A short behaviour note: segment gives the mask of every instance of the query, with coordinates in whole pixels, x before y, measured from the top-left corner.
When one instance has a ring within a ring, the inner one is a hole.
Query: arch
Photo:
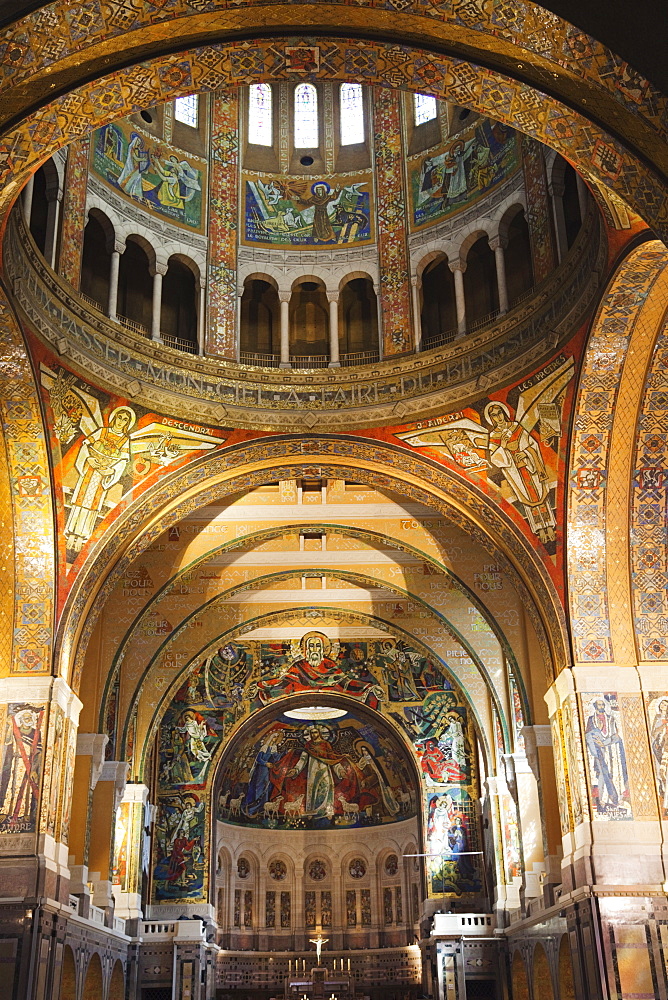
[[[421,292],[422,304],[420,316],[421,322],[422,348],[427,349],[454,340],[457,332],[457,316],[454,274],[448,265],[448,258],[444,253],[433,253],[429,255],[431,259],[422,270],[421,279]]]
[[[575,662],[636,663],[636,626],[629,610],[633,607],[633,594],[622,590],[631,573],[628,539],[628,514],[632,478],[635,423],[628,415],[637,407],[637,385],[644,379],[668,292],[668,250],[653,240],[629,252],[610,279],[592,326],[584,359],[574,416],[578,432],[571,451],[567,508],[569,597]],[[594,581],[596,607],[579,600],[578,594],[591,594]],[[608,600],[614,572],[616,600]],[[597,446],[594,453],[586,446],[596,435]],[[604,371],[599,362],[601,350],[606,358]],[[586,504],[588,513],[585,520],[580,515]]]
[[[532,975],[533,997],[542,1000],[554,1000],[554,994],[551,970],[547,955],[544,947],[542,943],[538,942],[535,945],[533,955],[533,970]]]
[[[63,959],[61,973],[61,983],[60,987],[59,1000],[77,1000],[77,973],[75,959],[73,950],[69,945],[65,945],[63,951]]]
[[[101,309],[106,312],[109,302],[111,253],[115,250],[116,238],[113,224],[107,215],[97,207],[91,207],[88,213],[88,221],[84,229],[82,254],[81,258],[80,289],[82,293],[97,302]]]
[[[81,1000],[99,1000],[104,994],[103,974],[101,960],[98,953],[94,952],[90,958],[87,968],[82,992],[81,996]]]
[[[109,985],[107,1000],[124,1000],[125,996],[125,980],[123,966],[120,960],[117,960],[114,965]]]
[[[506,228],[505,267],[508,304],[510,309],[523,296],[534,287],[534,273],[531,242],[529,230],[524,208],[520,207],[518,211],[514,213]]]
[[[558,955],[558,978],[559,1000],[576,1000],[576,995],[573,966],[572,958],[568,934],[564,934],[561,939]]]
[[[469,242],[478,234],[469,235],[463,246],[467,247],[465,256],[466,266],[464,273],[464,291],[466,306],[466,323],[468,331],[498,312],[499,300],[495,256],[489,244],[489,239],[486,233]]]
[[[529,988],[525,963],[520,950],[516,949],[513,956],[511,970],[512,1000],[530,1000]]]
[[[315,464],[323,476],[380,484],[381,489],[396,489],[446,514],[466,530],[507,569],[519,590],[526,595],[526,603],[547,661],[559,669],[565,655],[562,609],[541,561],[536,558],[534,550],[496,507],[487,504],[471,484],[421,456],[408,455],[405,450],[377,442],[373,461],[369,461],[366,442],[356,442],[354,438],[336,438],[336,458],[323,436],[318,439],[317,453],[296,465],[293,437],[272,438],[272,457],[264,460],[262,441],[243,445],[197,460],[162,486],[147,491],[136,504],[120,512],[116,520],[116,534],[106,537],[94,550],[70,592],[60,626],[58,655],[73,673],[73,682],[78,685],[86,647],[96,615],[125,569],[148,543],[142,535],[142,526],[149,517],[157,531],[176,523],[196,495],[202,505],[238,490],[240,481],[245,489],[281,478],[303,478]],[[502,553],[506,547],[496,542],[510,531],[514,541],[513,564]],[[281,458],[290,462],[289,476],[282,470]],[[545,625],[538,621],[536,607],[540,607]],[[157,521],[155,511],[163,511]],[[247,461],[255,466],[251,473]]]
[[[373,280],[367,274],[348,278],[341,288],[339,302],[340,323],[339,334],[341,353],[345,355],[360,352],[373,352],[378,350],[379,329],[378,324],[378,303]]]
[[[199,271],[194,263],[182,254],[174,254],[169,259],[167,269],[162,282],[162,291],[160,331],[164,341],[171,346],[197,351],[198,314],[200,305],[199,286]]]
[[[565,42],[572,28],[563,20],[533,4],[530,12],[550,23],[550,47],[532,41],[535,33],[525,26],[525,35],[517,34],[515,24],[489,10],[476,21],[476,31],[466,31],[449,8],[423,21],[421,8],[407,5],[389,29],[377,3],[372,1],[352,14],[336,12],[336,24],[314,16],[327,31],[357,31],[361,16],[367,33],[383,39],[383,44],[404,43],[407,34],[443,49],[466,36],[471,58],[493,67],[483,71],[475,67],[488,84],[480,90],[469,85],[466,95],[486,94],[471,101],[477,111],[513,124],[508,93],[498,106],[490,96],[497,80],[516,90],[519,100],[531,109],[532,89],[538,90],[542,119],[522,122],[524,128],[546,143],[565,149],[567,144],[572,147],[572,159],[588,174],[614,190],[653,225],[659,228],[665,223],[668,196],[662,189],[660,164],[653,165],[659,154],[652,144],[665,116],[665,98],[650,83],[645,86],[645,102],[636,104],[616,74],[602,76],[596,72],[596,57],[581,61]],[[12,107],[14,132],[8,133],[6,146],[8,171],[16,165],[10,151],[23,145],[27,153],[22,167],[26,178],[38,160],[80,134],[81,114],[97,115],[99,125],[133,112],[133,67],[123,70],[128,60],[128,50],[119,50],[109,76],[103,78],[100,56],[113,28],[107,25],[90,37],[63,44],[58,57],[49,63],[47,74],[41,60],[29,60],[18,74],[8,75],[8,86],[31,83],[25,92],[34,103],[29,107],[27,97]],[[170,8],[170,30],[167,34],[158,14],[152,26],[153,59],[160,60],[159,52],[172,49],[173,25],[180,17],[184,50],[197,43],[211,17],[193,15],[184,1]],[[573,84],[590,86],[607,99],[599,113],[610,134],[590,122],[586,140],[584,118],[568,110],[567,88]],[[190,68],[174,80],[172,92],[159,92],[157,82],[144,85],[146,104],[192,92],[193,81],[202,79],[196,65],[197,49],[189,49]],[[436,86],[415,73],[413,87],[416,92],[443,94],[456,88],[457,72],[455,61],[441,54]],[[81,78],[92,81],[75,91],[73,101],[67,93],[53,99],[50,85],[76,50]],[[517,79],[503,75],[502,61],[490,37],[528,52]],[[276,35],[284,27],[288,36],[294,33],[294,7],[287,18],[278,3],[270,18]],[[16,22],[11,31],[23,39],[36,35],[35,13]],[[556,99],[541,93],[541,81],[549,77],[551,68],[563,70],[564,80],[553,73]],[[214,89],[225,88],[224,70],[219,74],[208,72],[207,85]],[[69,39],[63,13],[57,8],[53,30]],[[136,25],[136,44],[144,44],[143,32],[148,26],[145,15]],[[113,79],[116,101],[98,101]],[[15,197],[22,177],[6,193],[5,205]],[[605,59],[605,47],[591,39],[593,50]],[[214,22],[219,37],[226,19],[224,14]],[[249,5],[248,28],[252,31],[257,28]],[[310,3],[304,1],[303,12],[308,24]],[[268,79],[269,73],[261,66],[257,76]],[[522,89],[528,89],[528,103],[521,100]],[[626,146],[611,135],[624,135]],[[46,103],[37,113],[32,110],[42,101]],[[606,158],[600,157],[599,149],[606,148]],[[561,118],[563,128],[553,126]],[[328,76],[332,62],[328,54]],[[644,156],[652,166],[643,164]],[[378,81],[382,82],[383,64]]]
[[[325,284],[319,277],[301,277],[293,283],[293,290],[289,305],[290,327],[290,352],[296,357],[329,356],[329,340],[330,316]]]
[[[136,234],[130,234],[125,241],[125,249],[120,258],[118,285],[118,314],[137,325],[147,334],[151,330],[153,310],[153,280],[151,276],[151,269],[155,261],[155,251],[145,238]]]

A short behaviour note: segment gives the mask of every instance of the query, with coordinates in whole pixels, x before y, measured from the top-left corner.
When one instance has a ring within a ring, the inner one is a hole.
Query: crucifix
[[[313,939],[309,939],[309,943],[316,945],[316,949],[317,961],[319,967],[320,965],[321,953],[323,944],[327,943],[329,939],[323,939],[320,933],[317,938]]]

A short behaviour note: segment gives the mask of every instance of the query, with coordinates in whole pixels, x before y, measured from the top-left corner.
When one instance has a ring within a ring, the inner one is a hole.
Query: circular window
[[[320,860],[315,860],[310,863],[308,870],[309,877],[315,881],[320,881],[326,877],[326,865]]]
[[[306,166],[311,166],[314,161],[313,157],[309,155],[305,155],[300,158],[301,165]]]
[[[237,869],[238,877],[242,879],[246,879],[250,874],[251,869],[249,861],[245,857],[241,857],[238,862]]]
[[[391,854],[386,858],[384,868],[385,874],[389,876],[393,876],[397,874],[398,870],[398,858],[396,854]]]
[[[287,865],[281,860],[270,862],[269,867],[269,873],[272,879],[279,881],[285,880],[287,873]]]
[[[353,858],[349,865],[349,873],[352,878],[359,879],[363,878],[365,875],[367,870],[365,861],[361,858]]]

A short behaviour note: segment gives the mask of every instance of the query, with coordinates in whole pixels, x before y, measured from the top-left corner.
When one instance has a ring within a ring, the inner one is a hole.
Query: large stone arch
[[[197,90],[221,88],[237,80],[247,83],[267,75],[264,67],[258,72],[259,40],[231,42],[238,54],[234,67],[229,62],[230,47],[220,43],[172,56],[175,20],[182,50],[206,37],[243,36],[269,29],[274,37],[321,29],[350,33],[348,66],[359,59],[364,80],[444,95],[506,122],[566,152],[585,174],[613,189],[660,231],[665,224],[667,199],[663,188],[665,99],[655,88],[595,41],[538,5],[528,4],[510,15],[500,0],[460,15],[458,9],[425,9],[417,4],[402,4],[388,21],[382,0],[351,6],[335,4],[245,4],[243,26],[237,7],[195,13],[183,0],[162,17],[156,11],[132,12],[132,32],[126,32],[127,21],[115,11],[80,23],[66,20],[66,2],[52,5],[48,21],[40,10],[9,27],[6,40],[13,57],[5,73],[5,85],[14,95],[7,103],[5,164],[18,175],[7,185],[5,206],[15,197],[23,177],[55,149],[88,131],[88,119],[100,125],[145,105]],[[326,39],[316,61],[328,77],[336,76],[333,40]],[[427,48],[416,62],[404,47],[408,37]],[[586,110],[589,104],[596,107],[596,123],[569,109],[575,105]],[[71,92],[72,67],[91,83]],[[264,44],[274,64],[281,45],[270,39]],[[56,35],[61,48],[56,58],[46,43]],[[120,68],[141,60],[141,71]],[[279,55],[289,76],[290,60]],[[615,72],[600,72],[612,62]],[[123,33],[122,49],[114,41]],[[518,48],[526,61],[517,62]],[[380,46],[368,37],[384,39]]]
[[[668,253],[663,245],[652,241],[630,252],[611,279],[592,328],[584,360],[575,415],[568,485],[568,561],[567,568],[575,662],[614,662],[620,665],[637,663],[630,577],[630,551],[627,520],[631,499],[632,474],[635,460],[634,443],[641,400],[640,391],[645,380],[651,354],[665,310],[668,290]]]
[[[85,651],[96,617],[121,574],[151,541],[162,531],[193,510],[233,493],[275,480],[299,478],[317,470],[320,477],[354,479],[407,495],[451,518],[486,549],[510,575],[517,589],[526,597],[527,610],[536,629],[546,663],[557,673],[565,661],[564,612],[543,564],[501,511],[478,490],[432,461],[380,442],[359,441],[350,437],[331,438],[320,435],[312,439],[275,437],[231,448],[191,464],[184,472],[172,475],[119,515],[113,532],[99,543],[87,560],[65,606],[59,629],[58,656],[61,670],[67,673],[73,665],[74,684],[79,682]]]

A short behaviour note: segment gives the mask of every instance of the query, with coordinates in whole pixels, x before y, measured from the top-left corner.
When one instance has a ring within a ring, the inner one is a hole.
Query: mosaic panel
[[[129,405],[127,399],[107,394],[79,378],[36,344],[33,353],[39,358],[39,377],[52,434],[51,446],[54,480],[62,501],[58,508],[59,535],[64,541],[66,566],[71,566],[90,543],[102,533],[119,505],[124,505],[159,478],[200,454],[220,446],[227,436],[221,431],[154,413],[136,404]]]
[[[668,819],[668,692],[651,692],[646,695],[648,725],[649,729],[651,754],[659,806],[660,815],[662,819]]]
[[[3,843],[1,853],[23,853],[21,849],[24,842],[29,850],[33,840],[26,841],[25,835],[35,833],[37,829],[43,764],[44,730],[46,706],[26,703],[11,703],[0,707],[0,728],[2,732],[2,743],[0,753],[0,831]]]
[[[629,695],[619,695],[620,711],[623,717],[626,742],[631,798],[634,819],[656,818],[656,799],[652,779],[652,771],[643,703],[641,695]]]
[[[90,140],[90,170],[125,199],[138,203],[142,209],[162,217],[183,228],[203,233],[205,222],[205,200],[202,193],[207,191],[208,161],[181,150],[162,139],[157,139],[134,123],[118,121],[94,132]]]
[[[653,170],[627,150],[618,140],[548,96],[490,70],[441,55],[435,60],[432,55],[386,43],[299,39],[299,50],[312,52],[308,65],[293,65],[292,46],[271,40],[204,46],[179,55],[161,57],[107,75],[61,97],[28,118],[7,137],[2,150],[3,180],[14,174],[18,180],[62,144],[84,135],[92,124],[100,127],[141,107],[200,90],[217,89],[269,79],[316,77],[339,79],[360,78],[361,82],[416,90],[462,103],[530,135],[566,154],[587,176],[613,189],[661,234],[668,218],[668,195]],[[594,88],[603,84],[631,115],[646,112],[652,125],[662,132],[664,111],[657,115],[647,102],[652,87],[607,53],[594,67],[581,58],[579,40],[570,39],[561,46],[558,59],[562,72],[566,61],[577,76],[585,76]],[[10,27],[12,60],[2,64],[9,87],[21,78],[20,68],[35,67],[33,45],[40,46],[41,31],[17,37]],[[488,3],[476,20],[488,22]],[[512,31],[508,40],[516,47],[520,37]],[[71,44],[68,27],[63,42],[65,51]],[[498,35],[504,15],[490,29]],[[553,48],[550,41],[541,53],[540,60]],[[432,34],[437,28],[437,20],[428,19]],[[653,95],[663,108],[666,98]]]
[[[236,279],[238,182],[237,177],[238,153],[238,93],[234,90],[216,92],[212,101],[211,134],[211,152],[209,201],[210,221],[209,225],[208,312],[207,352],[229,358],[236,357],[236,308],[237,296]]]
[[[631,499],[631,560],[634,625],[641,659],[653,661],[668,661],[668,506],[668,324],[664,322],[659,331],[645,382],[636,437]]]
[[[372,215],[373,197],[373,174],[369,171],[363,173],[329,174],[325,177],[305,177],[243,172],[241,182],[244,198],[242,207],[243,219],[241,242],[245,245],[299,247],[300,249],[348,244],[367,244],[373,242],[375,235]]]
[[[500,123],[485,120],[473,128],[463,132],[425,153],[409,157],[407,166],[411,208],[411,230],[419,230],[470,207],[510,178],[520,166],[519,135]]]
[[[597,692],[580,695],[584,726],[584,738],[587,756],[588,785],[594,821],[620,821],[633,819],[628,772],[626,743],[619,700],[616,692]]]
[[[89,149],[91,139],[87,137],[69,144],[63,199],[59,262],[59,273],[75,288],[79,288],[84,229],[86,224],[86,203]]]
[[[438,461],[453,465],[464,477],[480,484],[502,504],[510,508],[534,543],[540,543],[546,563],[555,571],[561,551],[558,541],[562,537],[563,501],[559,485],[562,481],[570,423],[570,415],[577,344],[573,344],[544,367],[520,383],[453,413],[417,422],[407,430],[393,429],[394,435],[412,447],[426,449],[426,454]],[[563,579],[555,572],[555,579],[563,594]]]
[[[383,355],[387,357],[413,348],[411,297],[406,226],[406,207],[399,94],[376,88],[373,98],[374,157],[377,180],[378,251],[380,274],[380,307],[383,335]]]
[[[481,875],[471,855],[480,839],[475,808],[478,792],[474,733],[468,707],[438,666],[397,640],[333,642],[322,633],[310,631],[288,643],[229,642],[190,670],[172,696],[159,725],[159,819],[158,854],[153,878],[155,901],[200,898],[206,893],[207,874],[199,860],[207,848],[208,827],[204,815],[216,759],[241,722],[253,712],[262,685],[269,701],[305,690],[344,691],[397,721],[413,744],[423,777],[430,849],[430,891],[438,895],[481,891]],[[351,710],[339,718],[294,720],[277,712],[261,731],[237,746],[223,772],[216,806],[218,819],[227,823],[290,830],[377,826],[413,817],[418,807],[404,753],[388,741],[390,737]]]
[[[0,292],[0,347],[3,358],[0,368],[0,412],[4,434],[10,483],[14,537],[14,585],[15,601],[13,627],[4,636],[13,636],[10,671],[16,673],[49,673],[51,669],[54,562],[53,519],[51,503],[49,468],[38,397],[20,331],[6,299]],[[4,517],[9,521],[9,511],[3,511]]]
[[[611,283],[592,328],[581,377],[574,426],[569,477],[568,533],[570,558],[568,568],[571,618],[576,660],[583,662],[610,662],[614,660],[611,632],[606,560],[607,556],[606,519],[611,436],[621,376],[630,342],[644,306],[667,260],[665,249],[658,243],[649,243],[634,252],[621,265]]]
[[[534,278],[535,283],[541,282],[553,271],[557,263],[555,256],[552,227],[551,205],[548,190],[544,156],[541,144],[525,135],[522,140],[522,160],[527,204],[525,212],[530,238]]]

